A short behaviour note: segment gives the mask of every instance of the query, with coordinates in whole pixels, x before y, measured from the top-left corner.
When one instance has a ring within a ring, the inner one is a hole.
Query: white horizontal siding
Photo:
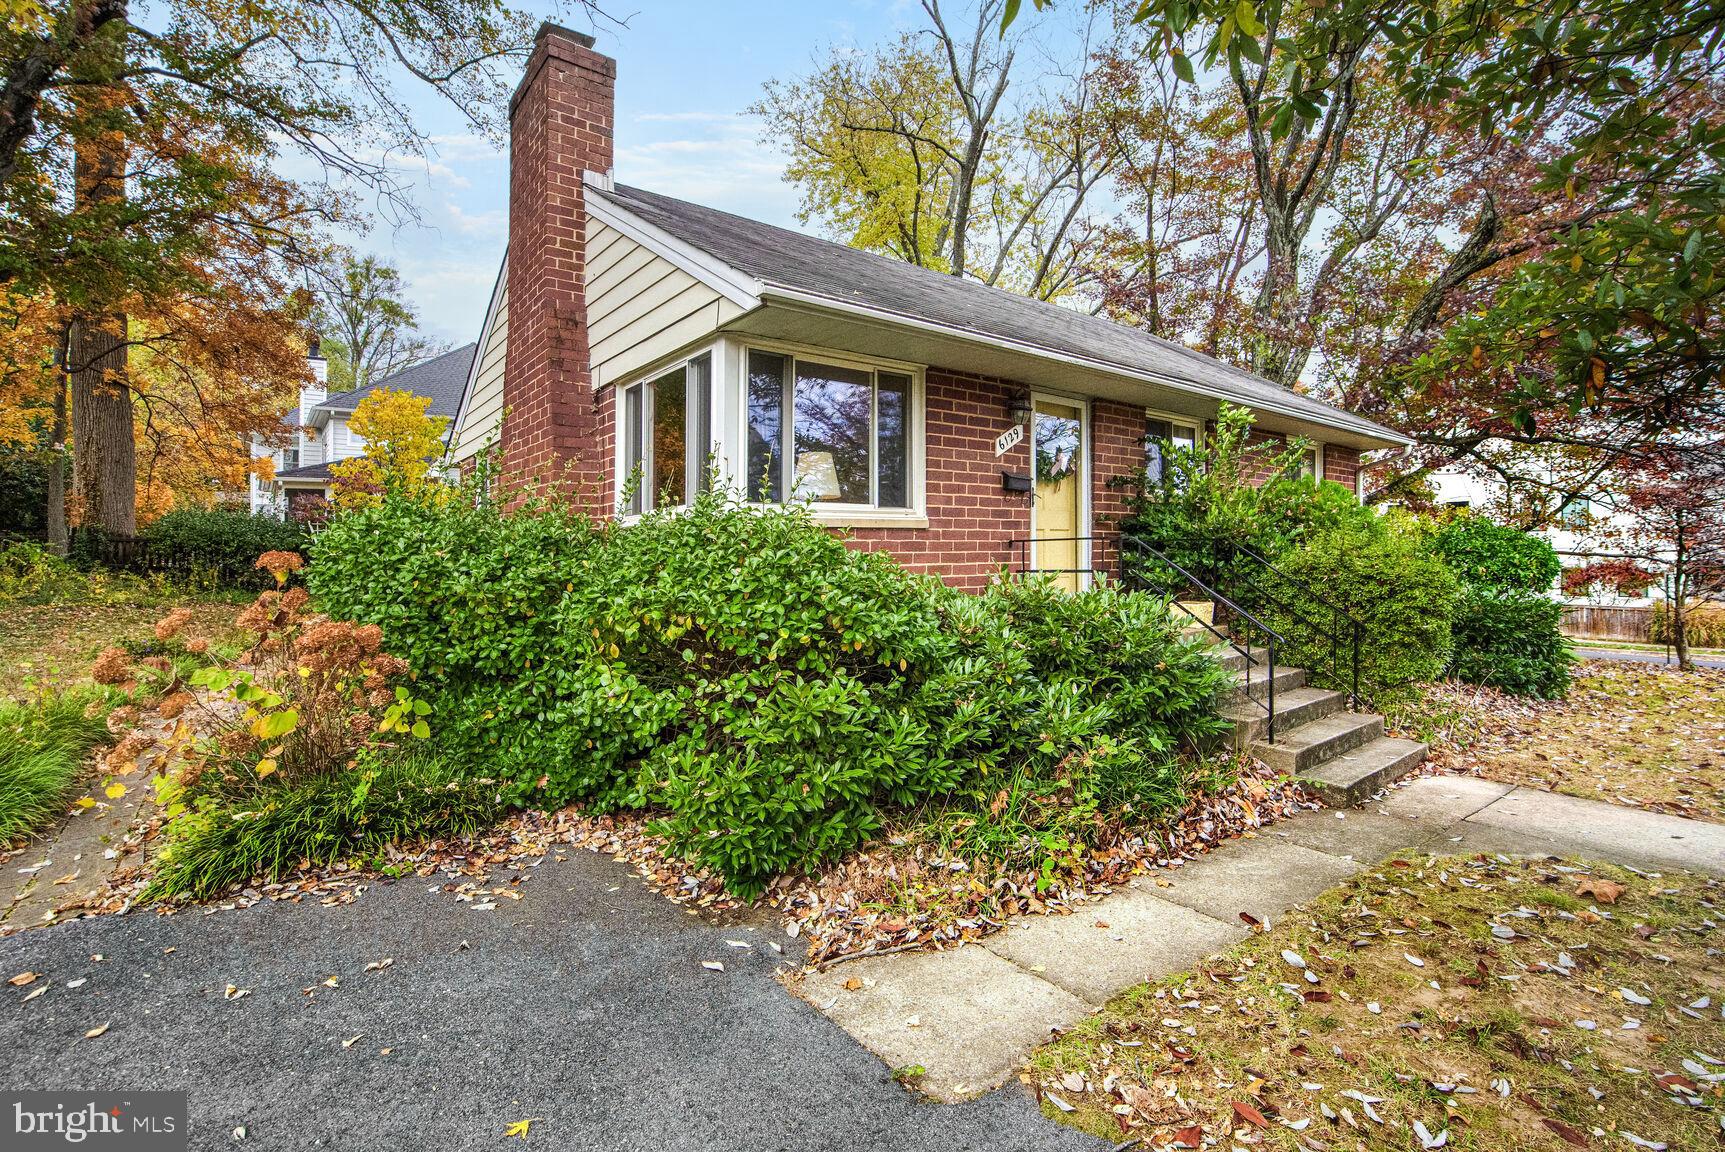
[[[594,385],[620,384],[643,368],[712,333],[743,310],[700,281],[614,229],[590,218],[587,272],[587,315]]]
[[[482,335],[471,393],[466,400],[452,442],[451,459],[464,462],[497,440],[503,407],[503,380],[507,346],[508,306],[508,289],[506,281],[499,284],[497,305],[491,319],[491,325]]]

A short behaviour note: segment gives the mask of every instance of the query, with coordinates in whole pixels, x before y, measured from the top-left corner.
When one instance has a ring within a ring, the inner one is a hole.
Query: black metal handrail
[[[1220,641],[1242,656],[1244,663],[1243,690],[1247,701],[1264,709],[1266,717],[1266,743],[1275,744],[1276,735],[1275,687],[1277,647],[1283,644],[1283,636],[1233,599],[1223,594],[1151,545],[1136,536],[1121,536],[1122,579],[1124,584],[1127,574],[1123,560],[1128,549],[1159,562],[1183,578],[1190,587],[1209,598],[1212,603],[1225,609],[1231,623],[1229,632],[1223,632],[1211,621],[1206,621],[1176,597],[1170,597],[1172,603]],[[1253,653],[1252,634],[1254,628],[1264,638],[1266,699],[1260,703],[1252,694],[1252,671],[1261,663]],[[1245,644],[1232,630],[1244,621]]]
[[[1319,614],[1328,613],[1329,669],[1332,683],[1343,684],[1342,652],[1346,648],[1348,655],[1345,681],[1350,685],[1350,708],[1357,711],[1361,706],[1360,683],[1360,658],[1363,624],[1348,609],[1330,599],[1308,582],[1285,572],[1266,557],[1245,544],[1236,544],[1231,547],[1235,554],[1246,556],[1278,579],[1293,586],[1307,598]],[[1277,605],[1320,633],[1324,631],[1322,620],[1315,620],[1292,602]],[[1273,594],[1252,581],[1253,589],[1274,600]]]
[[[1094,551],[1090,557],[1092,563],[1084,567],[1068,568],[1054,568],[1031,564],[1031,547],[1036,544],[1059,543],[1102,543],[1104,560],[1107,552],[1107,545],[1117,538],[1107,535],[1084,535],[1086,536],[1030,537],[1014,538],[1007,541],[1013,570],[1020,574],[1042,573],[1108,575],[1109,569],[1106,563],[1098,564]]]
[[[1103,536],[1037,537],[1015,538],[1007,542],[1015,571],[1021,574],[1048,573],[1060,574],[1075,573],[1108,574],[1107,567],[1094,564],[1081,568],[1047,568],[1030,564],[1030,546],[1040,543],[1084,543],[1115,540],[1122,584],[1130,587],[1130,573],[1124,560],[1128,549],[1162,564],[1183,578],[1190,587],[1222,608],[1230,620],[1244,622],[1245,642],[1204,619],[1176,597],[1169,597],[1171,603],[1244,659],[1243,691],[1247,702],[1265,710],[1266,719],[1265,742],[1275,743],[1275,703],[1276,651],[1284,642],[1284,637],[1235,600],[1223,594],[1149,544],[1133,536]],[[1253,669],[1265,666],[1265,698],[1262,702],[1253,695]],[[1251,634],[1254,629],[1262,636],[1264,659],[1255,654]]]

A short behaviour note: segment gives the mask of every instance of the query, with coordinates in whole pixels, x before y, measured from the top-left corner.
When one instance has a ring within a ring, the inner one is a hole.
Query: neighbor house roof
[[[334,478],[328,462],[303,465],[274,473],[273,479],[280,481],[290,480],[303,481],[329,481]]]
[[[390,375],[360,388],[327,397],[317,407],[333,412],[351,412],[375,389],[403,391],[431,399],[427,415],[448,417],[452,422],[458,414],[464,389],[478,347],[477,343],[471,343]]]
[[[1103,318],[659,194],[628,186],[595,184],[586,189],[689,248],[696,249],[757,282],[754,295],[772,297],[776,289],[912,323],[933,324],[971,338],[1040,351],[1132,375],[1148,377],[1250,407],[1271,410],[1396,443],[1408,443],[1407,437],[1365,418],[1278,385],[1179,344]]]

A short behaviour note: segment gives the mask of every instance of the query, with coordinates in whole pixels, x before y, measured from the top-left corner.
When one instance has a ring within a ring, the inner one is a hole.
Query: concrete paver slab
[[[1135,889],[1122,892],[1097,905],[1086,906],[1071,915],[1029,917],[986,939],[983,946],[1093,1005],[1102,1005],[1120,989],[1187,967],[1244,936],[1246,930],[1236,917],[1229,923]]]
[[[1260,833],[1261,837],[1274,837],[1327,854],[1353,859],[1368,866],[1402,850],[1423,848],[1440,843],[1445,830],[1440,823],[1391,814],[1369,806],[1361,809],[1312,813],[1277,823]]]
[[[1380,803],[1372,806],[1386,812],[1441,826],[1456,822],[1487,806],[1512,790],[1514,785],[1470,777],[1448,776],[1432,776],[1414,780],[1389,791]]]
[[[1172,882],[1170,887],[1153,887],[1156,895],[1228,923],[1239,923],[1239,913],[1246,912],[1265,922],[1279,919],[1286,909],[1312,898],[1357,872],[1363,864],[1262,835],[1252,839],[1235,841],[1175,871],[1157,874]],[[1150,891],[1153,879],[1140,877],[1133,885]]]
[[[1050,1028],[1067,1026],[1090,1010],[1082,1000],[982,947],[969,946],[939,953],[909,953],[856,961],[805,977],[800,993],[892,1069],[920,1066],[926,1071],[919,1085],[936,1099],[960,1100],[1002,1083],[1017,1068],[1025,1053],[1049,1038]],[[861,981],[861,988],[846,989],[850,980]]]
[[[1567,852],[1653,866],[1687,867],[1725,875],[1725,826],[1531,789],[1517,788],[1466,819],[1465,823],[1494,828],[1521,837],[1540,848],[1523,849]]]

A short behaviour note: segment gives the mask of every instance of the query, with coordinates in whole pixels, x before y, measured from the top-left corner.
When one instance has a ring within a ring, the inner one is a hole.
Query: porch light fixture
[[[1029,394],[1025,392],[1018,392],[1009,398],[1007,404],[1007,413],[1010,424],[1027,424],[1032,417],[1032,407]]]

